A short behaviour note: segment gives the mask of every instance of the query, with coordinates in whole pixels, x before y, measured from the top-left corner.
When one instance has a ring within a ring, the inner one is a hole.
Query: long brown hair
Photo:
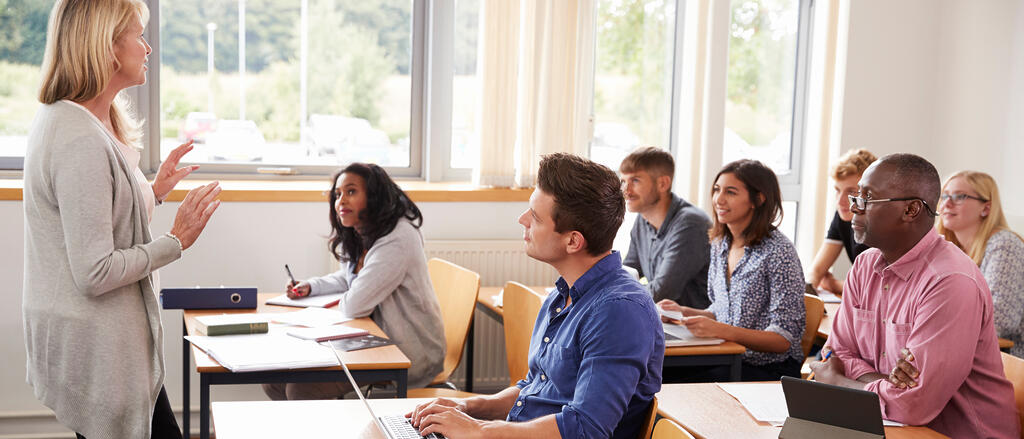
[[[755,208],[750,223],[742,233],[743,239],[750,245],[757,245],[774,230],[782,219],[783,214],[781,206],[781,192],[776,175],[772,170],[757,160],[742,159],[730,163],[724,166],[714,178],[715,183],[722,174],[732,174],[744,184],[748,192],[750,201]],[[711,240],[721,239],[725,237],[733,238],[730,229],[724,224],[719,222],[717,215],[712,215],[714,222],[709,234]]]

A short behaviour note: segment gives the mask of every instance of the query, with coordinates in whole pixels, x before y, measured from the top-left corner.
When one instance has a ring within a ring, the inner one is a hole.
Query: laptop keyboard
[[[380,416],[379,419],[390,434],[392,439],[419,439],[423,438],[430,439],[447,439],[443,435],[436,433],[431,433],[425,436],[421,436],[416,428],[413,427],[409,419],[403,416],[396,415],[390,416]]]

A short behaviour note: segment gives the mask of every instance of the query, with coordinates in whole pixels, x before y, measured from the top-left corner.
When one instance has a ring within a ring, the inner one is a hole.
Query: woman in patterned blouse
[[[669,300],[658,302],[663,309],[680,311],[684,317],[683,322],[695,336],[721,338],[744,345],[748,349],[743,357],[741,374],[744,381],[778,380],[783,375],[799,377],[803,356],[800,343],[806,322],[803,294],[805,286],[802,267],[794,245],[776,227],[782,216],[780,188],[774,172],[759,161],[739,160],[728,164],[717,174],[712,191],[714,225],[709,233],[712,241],[707,293],[712,301],[710,308],[700,310],[681,306]]]
[[[992,177],[985,173],[972,171],[961,171],[948,178],[943,187],[938,208],[941,214],[937,227],[939,233],[966,252],[979,266],[992,294],[994,309],[994,321],[998,336],[1015,342],[1010,354],[1024,358],[1024,274],[1024,239],[1009,229],[1001,207],[997,185]]]

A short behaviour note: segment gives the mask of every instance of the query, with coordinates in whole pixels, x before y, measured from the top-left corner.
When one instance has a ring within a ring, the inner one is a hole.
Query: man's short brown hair
[[[853,176],[860,175],[876,160],[876,156],[865,149],[855,149],[848,152],[841,156],[838,162],[831,168],[831,177],[836,181]]]
[[[588,254],[595,256],[610,250],[617,232],[623,220],[625,209],[625,203],[618,176],[608,167],[578,156],[565,153],[556,153],[543,156],[539,166],[538,177],[538,188],[553,197],[555,204],[552,214],[556,232],[563,233],[574,230],[582,234],[586,242]]]
[[[674,177],[674,160],[670,152],[663,149],[651,146],[647,146],[638,148],[624,158],[620,166],[620,173],[632,173],[640,171],[646,171],[654,177],[666,176]]]

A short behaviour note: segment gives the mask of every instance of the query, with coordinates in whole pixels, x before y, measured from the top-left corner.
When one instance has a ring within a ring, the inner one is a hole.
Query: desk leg
[[[182,434],[183,438],[187,439],[191,438],[190,433],[190,342],[183,337],[187,334],[184,318],[182,322],[183,338],[183,352],[182,350],[183,365],[182,369],[183,373],[182,377],[183,389]]]
[[[741,381],[741,363],[742,355],[735,355],[730,368],[730,377],[731,381],[736,382]]]
[[[408,382],[407,384],[408,376],[408,370],[401,370],[398,375],[396,382],[396,390],[398,398],[407,398],[407,390]]]
[[[200,373],[200,395],[201,399],[200,404],[200,439],[209,439],[210,435],[210,427],[209,423],[210,419],[210,385],[208,375]]]
[[[467,392],[473,392],[474,364],[475,331],[475,317],[470,323],[469,330],[467,334],[465,361],[465,388]]]

